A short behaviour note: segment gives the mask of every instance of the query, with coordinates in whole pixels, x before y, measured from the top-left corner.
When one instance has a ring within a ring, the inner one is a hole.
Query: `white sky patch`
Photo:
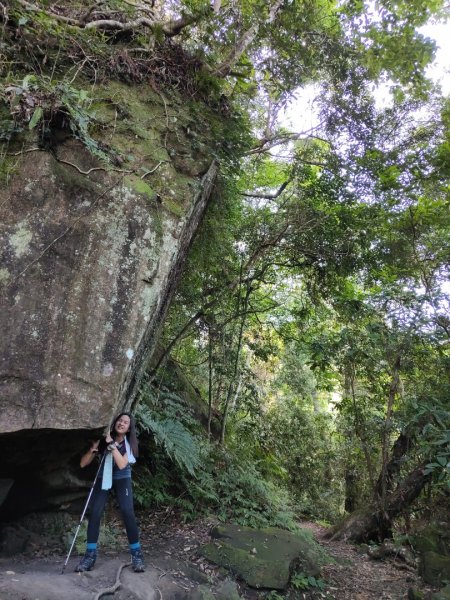
[[[435,40],[438,46],[434,62],[428,68],[426,72],[428,76],[435,82],[440,84],[444,95],[450,94],[450,23],[446,23],[431,24],[419,28],[419,32],[428,37]]]
[[[317,126],[319,122],[319,109],[317,101],[320,91],[319,85],[310,84],[296,92],[295,98],[289,104],[282,117],[282,123],[291,130],[296,132],[309,131]]]
[[[280,117],[281,124],[293,132],[307,132],[319,125],[319,112],[318,99],[321,92],[318,85],[311,84],[297,90],[294,98]],[[450,95],[450,23],[437,23],[427,25],[417,29],[421,34],[436,41],[437,47],[435,59],[426,71],[426,75],[435,83],[440,85],[444,95]],[[374,95],[377,108],[382,109],[392,104],[390,90],[392,82],[385,82],[373,86],[371,91]]]

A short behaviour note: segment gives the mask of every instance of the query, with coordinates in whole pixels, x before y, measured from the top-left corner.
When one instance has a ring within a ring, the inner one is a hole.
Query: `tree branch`
[[[16,0],[18,4],[25,8],[29,11],[34,12],[41,12],[45,14],[50,17],[54,18],[56,20],[76,26],[80,26],[80,20],[44,10],[42,7],[36,5],[31,3],[26,0]]]
[[[177,35],[186,27],[195,23],[208,14],[211,10],[210,7],[207,11],[203,11],[189,16],[183,16],[178,19],[169,21],[165,23],[162,23],[162,29],[166,37],[173,37]]]
[[[102,19],[95,21],[88,22],[84,26],[85,29],[116,30],[127,31],[136,29],[143,26],[153,29],[155,25],[155,21],[152,20],[147,17],[141,17],[133,21],[121,22],[116,20],[108,19]],[[82,24],[78,22],[78,26],[82,26]]]
[[[239,275],[224,285],[216,296],[202,306],[195,314],[191,316],[179,332],[175,336],[167,346],[155,365],[149,372],[150,377],[154,376],[166,358],[170,353],[175,345],[184,337],[197,320],[205,315],[207,311],[215,306],[223,296],[226,291],[233,292],[238,286],[243,284],[247,280],[243,278],[243,273],[248,273],[256,262],[268,249],[277,245],[284,235],[289,227],[289,223],[285,223],[277,234],[273,238],[269,239],[260,245],[253,253],[242,267]]]
[[[212,11],[211,6],[207,9],[191,15],[184,15],[177,19],[171,19],[165,22],[158,21],[155,16],[155,12],[149,7],[143,7],[139,5],[133,5],[138,10],[145,11],[150,16],[142,16],[130,21],[120,21],[116,19],[100,19],[86,22],[95,7],[90,8],[79,18],[67,17],[41,7],[31,3],[26,0],[16,0],[21,6],[32,12],[41,12],[54,19],[79,28],[119,31],[131,31],[143,26],[152,30],[156,28],[160,28],[166,37],[173,37],[179,34],[181,30],[203,18],[207,13]]]
[[[300,132],[283,132],[277,133],[271,136],[265,136],[257,142],[259,144],[247,152],[246,155],[249,155],[267,152],[273,147],[293,141],[297,141],[303,138],[311,138],[316,139],[330,145],[330,142],[318,136],[312,134],[312,132],[318,129],[321,125],[320,123],[318,126],[306,131]]]
[[[214,69],[213,74],[220,77],[225,77],[230,74],[233,67],[239,60],[246,50],[255,39],[259,31],[260,23],[256,21],[249,29],[245,31],[232,48],[223,62]],[[271,24],[275,19],[283,3],[283,0],[276,0],[270,9],[266,24]]]
[[[278,198],[284,190],[292,180],[291,178],[290,178],[281,185],[277,191],[273,194],[254,193],[246,192],[240,192],[240,194],[246,197],[250,197],[262,199],[267,199],[272,200]]]

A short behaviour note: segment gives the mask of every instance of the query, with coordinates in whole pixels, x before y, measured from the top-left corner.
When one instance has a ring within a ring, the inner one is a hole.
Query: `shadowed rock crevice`
[[[88,446],[90,438],[100,435],[102,431],[72,430],[65,431],[61,430],[43,429],[39,430],[25,430],[1,435],[4,447],[8,449],[7,458],[2,464],[2,481],[11,482],[0,506],[0,520],[9,520],[29,512],[50,509],[68,508],[70,503],[84,497],[95,473],[95,465],[81,471],[79,464],[80,453]],[[78,512],[78,502],[71,508]]]

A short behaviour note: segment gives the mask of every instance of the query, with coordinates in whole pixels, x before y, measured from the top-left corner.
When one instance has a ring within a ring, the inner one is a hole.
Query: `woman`
[[[135,429],[134,418],[128,413],[121,413],[116,418],[109,434],[102,440],[98,440],[92,444],[90,449],[83,455],[79,464],[83,468],[91,463],[96,455],[105,454],[103,464],[93,490],[90,505],[90,513],[87,531],[87,540],[86,553],[74,571],[79,572],[90,571],[94,566],[97,555],[97,545],[101,519],[109,494],[109,488],[114,488],[126,529],[132,560],[132,567],[135,572],[141,572],[145,570],[133,505],[133,499],[131,479],[131,464],[135,463],[138,452],[138,443]]]

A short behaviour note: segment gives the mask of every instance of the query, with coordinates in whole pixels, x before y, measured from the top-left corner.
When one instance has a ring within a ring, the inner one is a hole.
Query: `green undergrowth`
[[[146,508],[168,506],[187,522],[203,515],[214,514],[219,520],[255,527],[273,526],[293,530],[297,529],[294,508],[289,494],[286,489],[266,479],[250,458],[219,445],[213,441],[208,441],[201,426],[190,409],[178,395],[166,389],[156,391],[148,386],[141,391],[141,402],[136,416],[140,434],[141,458],[135,474],[135,497],[139,506]]]
[[[100,529],[98,544],[100,548],[117,548],[117,538],[121,530],[106,522],[106,518]],[[88,522],[86,519],[82,524],[76,538],[75,547],[75,551],[80,555],[84,554],[86,549],[87,529]],[[75,526],[67,538],[67,545],[69,548],[71,544],[76,531]]]

